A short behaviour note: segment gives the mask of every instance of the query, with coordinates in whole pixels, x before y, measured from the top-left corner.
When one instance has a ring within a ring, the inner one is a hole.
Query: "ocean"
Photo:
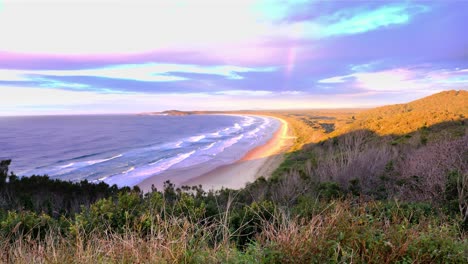
[[[142,115],[90,115],[86,116],[41,116],[19,117],[0,117],[0,159],[12,159],[10,170],[19,176],[44,175],[62,180],[98,182],[102,181],[120,186],[133,186],[150,177],[172,170],[206,168],[214,169],[219,166],[232,163],[242,158],[248,151],[267,142],[280,125],[279,121],[270,117],[231,115],[199,115],[177,116]]]

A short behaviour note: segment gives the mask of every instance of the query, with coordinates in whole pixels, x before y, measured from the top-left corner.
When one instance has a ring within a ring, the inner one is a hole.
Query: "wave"
[[[230,126],[217,127],[207,133],[199,132],[192,136],[188,135],[182,138],[173,138],[164,142],[162,139],[157,139],[145,146],[134,146],[114,156],[98,153],[85,155],[53,164],[51,170],[45,172],[52,176],[64,175],[64,177],[72,176],[106,182],[110,184],[127,185],[137,184],[146,178],[162,173],[169,169],[182,168],[206,162],[223,162],[235,156],[235,152],[247,149],[260,138],[264,136],[263,130],[268,129],[273,121],[267,118],[249,117],[232,122]],[[88,173],[97,172],[92,176]],[[108,162],[115,159],[119,159],[114,162]],[[131,166],[127,165],[131,159]]]
[[[223,134],[221,135],[227,135],[232,134],[242,129],[242,126],[238,124],[240,123],[235,123],[234,126],[224,128],[219,132]]]
[[[109,158],[93,160],[86,161],[72,162],[65,165],[63,165],[55,166],[51,168],[47,168],[47,166],[38,167],[34,172],[34,173],[41,174],[47,174],[53,176],[63,175],[79,169],[80,169],[100,163],[112,160],[123,156],[122,154],[118,154],[120,155],[113,156]],[[94,156],[94,154],[90,155],[79,156],[81,157]],[[73,160],[77,160],[79,158],[74,158],[69,160],[69,161]]]
[[[67,168],[72,166],[76,163],[71,162],[73,163],[66,164],[68,165],[60,166],[60,168]]]
[[[194,150],[186,153],[181,153],[171,158],[166,159],[162,159],[156,162],[140,167],[132,167],[124,172],[107,177],[103,177],[105,182],[109,184],[116,184],[120,186],[130,185],[134,185],[151,176],[159,174],[179,163],[186,159],[192,155],[197,151]]]
[[[123,154],[118,154],[118,155],[105,159],[94,160],[88,161],[87,160],[87,164],[92,165],[108,161],[118,158],[123,156]]]
[[[187,139],[188,142],[197,142],[205,138],[207,136],[203,135],[198,135],[200,136],[194,136]]]
[[[193,151],[186,153],[178,154],[176,157],[169,160],[165,163],[161,165],[158,166],[159,169],[165,170],[182,161],[186,159],[192,155],[196,152],[194,149]]]
[[[205,147],[200,150],[207,150],[213,147],[217,142],[214,142]]]
[[[220,133],[225,130],[220,130],[212,133],[208,133],[207,136],[211,137],[215,137],[216,138],[221,137],[221,134]]]
[[[99,155],[105,153],[103,152],[100,152],[96,153],[88,154],[76,157],[75,157],[72,159],[70,160],[76,160],[83,159]],[[61,161],[57,161],[60,162],[67,161],[65,160],[59,160]]]
[[[252,117],[246,116],[242,123],[242,126],[245,127],[251,126],[253,123],[254,125],[254,123],[256,119]]]
[[[262,129],[259,128],[257,128],[247,133],[248,136],[254,136]]]
[[[103,177],[102,177],[98,179],[93,181],[95,183],[101,181],[103,181],[109,177],[110,176],[105,176]]]
[[[222,145],[222,148],[223,150],[229,147],[230,147],[235,144],[245,136],[242,134],[238,136],[230,139],[224,142],[226,143]]]
[[[131,167],[128,169],[122,172],[122,174],[126,174],[136,169],[135,168],[133,165],[132,167]]]

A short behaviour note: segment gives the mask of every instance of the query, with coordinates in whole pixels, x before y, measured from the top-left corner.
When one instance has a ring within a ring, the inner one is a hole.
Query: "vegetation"
[[[102,184],[64,182],[41,176],[20,178],[8,173],[9,160],[0,162],[0,249],[0,261],[27,263],[39,262],[54,263],[468,263],[468,136],[466,132],[467,92],[449,91],[404,105],[391,106],[369,110],[282,112],[269,113],[287,120],[295,131],[298,141],[284,163],[270,179],[261,178],[240,190],[205,191],[200,186],[177,188],[168,181],[163,189],[142,194],[138,188],[119,188]],[[412,108],[399,116],[395,113]]]
[[[380,107],[356,114],[354,122],[350,125],[336,132],[334,135],[339,135],[351,131],[359,129],[365,129],[370,130],[379,135],[391,135],[389,134],[399,135],[413,132],[425,127],[432,126],[440,123],[459,120],[462,121],[467,118],[468,110],[468,91],[461,90],[459,91],[448,91],[439,93],[405,104],[400,104]]]

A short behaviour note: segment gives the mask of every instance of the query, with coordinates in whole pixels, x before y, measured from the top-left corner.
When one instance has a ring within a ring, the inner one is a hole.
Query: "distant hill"
[[[218,111],[190,111],[172,110],[168,110],[160,112],[155,112],[143,113],[140,115],[160,115],[179,116],[196,115],[207,114],[215,114],[224,113],[228,113],[230,112]]]
[[[190,115],[194,113],[186,111],[172,110],[167,110],[169,111],[164,111],[160,113],[163,114],[177,116],[181,116]]]
[[[339,130],[334,133],[335,135],[358,129],[367,129],[375,132],[380,135],[397,134],[403,134],[412,132],[421,128],[448,121],[457,121],[466,119],[468,115],[468,91],[462,90],[458,91],[452,90],[442,92],[417,100],[404,104],[398,104],[380,107],[365,111],[359,113],[354,117],[355,121]]]

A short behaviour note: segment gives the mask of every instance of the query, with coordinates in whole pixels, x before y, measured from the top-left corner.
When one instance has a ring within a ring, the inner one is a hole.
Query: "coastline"
[[[271,138],[264,144],[256,147],[251,150],[238,161],[230,164],[223,165],[214,169],[206,171],[183,170],[175,171],[162,175],[157,175],[147,178],[137,185],[144,191],[150,191],[153,184],[158,190],[164,186],[160,179],[169,179],[178,186],[185,185],[193,186],[196,185],[202,185],[205,190],[227,188],[236,189],[243,188],[248,182],[252,182],[261,176],[265,177],[269,177],[277,167],[281,164],[284,159],[284,155],[290,148],[293,144],[292,130],[286,121],[277,117],[265,115],[255,115],[258,116],[265,116],[279,120],[281,123],[280,127],[276,130]],[[184,175],[183,179],[180,175]]]

